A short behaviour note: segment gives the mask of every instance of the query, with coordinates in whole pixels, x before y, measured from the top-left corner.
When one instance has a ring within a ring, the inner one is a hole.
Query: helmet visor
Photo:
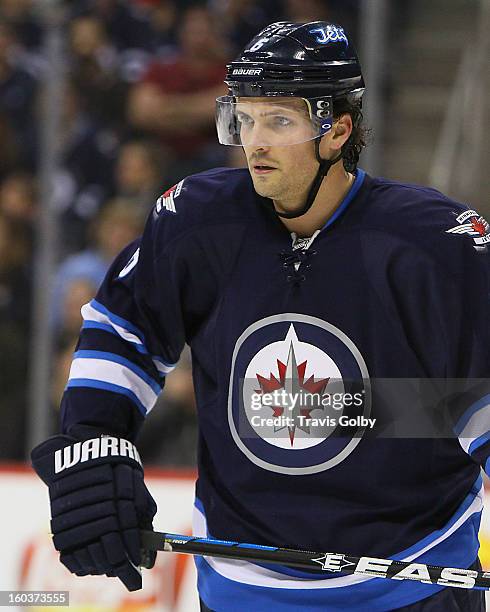
[[[322,136],[332,128],[332,103],[331,98],[316,98],[310,99],[295,97],[243,97],[223,96],[216,99],[216,123],[219,142],[224,145],[241,146],[288,146],[307,142]]]

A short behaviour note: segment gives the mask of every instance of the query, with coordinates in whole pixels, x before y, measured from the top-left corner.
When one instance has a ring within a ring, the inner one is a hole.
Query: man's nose
[[[261,145],[251,145],[252,151],[255,153],[264,153],[269,151],[270,147],[271,146]]]
[[[257,123],[250,129],[248,129],[246,134],[242,134],[242,142],[246,147],[251,147],[255,150],[260,150],[269,148],[268,146],[263,144],[264,142],[264,135],[263,131]]]

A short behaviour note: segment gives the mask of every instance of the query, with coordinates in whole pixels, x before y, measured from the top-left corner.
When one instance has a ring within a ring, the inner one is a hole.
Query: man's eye
[[[275,117],[274,118],[274,124],[279,127],[288,127],[292,125],[292,121],[288,118],[284,116],[277,116]]]
[[[253,119],[249,116],[245,114],[241,113],[237,113],[237,118],[239,123],[245,126],[251,126],[253,123]]]

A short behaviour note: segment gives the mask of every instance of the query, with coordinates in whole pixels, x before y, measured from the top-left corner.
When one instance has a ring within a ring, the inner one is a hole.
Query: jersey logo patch
[[[455,234],[467,235],[472,237],[474,242],[475,248],[484,248],[490,241],[490,227],[487,221],[475,210],[468,210],[456,217],[458,225],[447,230],[446,233]]]
[[[228,423],[235,443],[251,462],[266,470],[278,473],[298,476],[318,473],[333,468],[349,456],[358,445],[366,429],[374,427],[375,419],[370,419],[371,401],[369,374],[361,354],[352,342],[343,332],[327,322],[307,315],[288,313],[266,318],[256,322],[246,329],[236,343],[232,362],[228,403]]]
[[[159,214],[163,211],[168,211],[176,214],[175,199],[178,198],[181,193],[184,181],[183,180],[169,189],[157,200],[156,207],[156,213]]]

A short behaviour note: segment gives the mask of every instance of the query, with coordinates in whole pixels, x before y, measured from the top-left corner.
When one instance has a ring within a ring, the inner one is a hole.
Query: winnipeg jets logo
[[[330,378],[323,378],[317,381],[312,374],[306,381],[305,376],[307,360],[298,365],[293,342],[291,342],[288,356],[287,365],[277,359],[278,376],[271,374],[269,379],[257,373],[257,379],[261,387],[257,392],[266,397],[270,396],[278,398],[278,405],[270,406],[274,417],[288,417],[277,420],[274,426],[274,433],[279,432],[287,427],[291,446],[293,448],[296,428],[298,428],[307,434],[311,433],[310,423],[312,419],[310,417],[313,410],[325,410],[319,401],[316,407],[312,403],[316,393],[319,399],[324,394]],[[280,390],[284,393],[274,393]],[[309,405],[308,398],[312,399]]]
[[[155,210],[158,215],[165,210],[176,214],[175,199],[178,198],[182,190],[184,180],[183,180],[175,185],[164,193],[157,201]]]
[[[474,210],[468,210],[456,217],[458,225],[447,230],[446,233],[455,234],[468,235],[472,237],[476,248],[484,248],[490,241],[490,227],[486,220],[482,217]]]
[[[306,315],[294,313],[285,313],[271,316],[254,322],[246,328],[236,342],[231,363],[228,403],[228,422],[233,440],[249,460],[262,468],[278,473],[293,475],[313,474],[332,468],[346,458],[355,449],[363,435],[365,426],[360,419],[369,419],[371,406],[369,375],[362,357],[354,343],[340,330],[326,321]]]
[[[316,41],[321,44],[327,44],[333,42],[343,42],[348,46],[348,40],[343,28],[333,25],[329,25],[324,28],[321,27],[310,30],[310,34],[317,34]]]
[[[341,405],[332,406],[330,390],[341,394],[343,389],[341,373],[333,361],[324,353],[313,345],[299,340],[293,324],[287,334],[283,341],[267,346],[254,356],[247,369],[244,382],[244,404],[249,421],[256,433],[272,445],[293,450],[298,450],[313,446],[323,441],[335,427],[337,418],[342,409]]]

